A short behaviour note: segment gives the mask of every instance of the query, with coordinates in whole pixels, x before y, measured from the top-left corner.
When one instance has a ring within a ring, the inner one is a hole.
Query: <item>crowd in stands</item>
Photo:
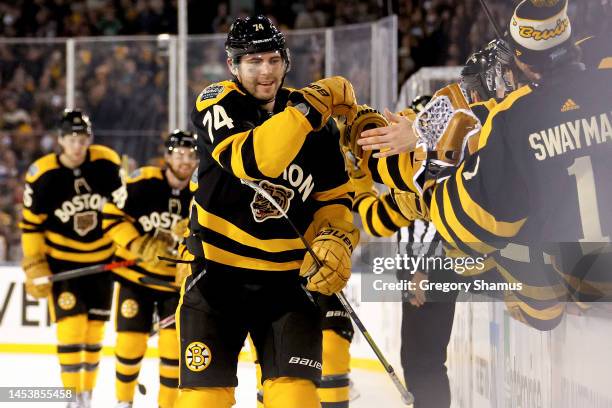
[[[16,0],[0,4],[0,261],[19,259],[19,234],[16,226],[20,209],[24,173],[32,160],[55,149],[53,128],[66,102],[65,42],[56,37],[125,35],[177,33],[177,0]],[[271,17],[283,30],[327,27],[373,21],[391,13],[398,14],[398,69],[400,85],[421,66],[461,65],[469,54],[495,35],[477,0],[361,0],[355,1],[305,0],[290,2],[270,0],[255,0],[255,10]],[[155,155],[155,147],[166,130],[168,113],[168,56],[158,40],[134,46],[127,40],[111,44],[92,41],[76,47],[76,104],[91,114],[97,140],[116,145],[126,134],[125,129],[133,129],[133,135],[148,138],[150,147],[143,149],[144,143],[125,145],[123,151],[135,145],[140,154]],[[189,0],[189,34],[226,33],[234,16],[250,12],[242,10],[232,14],[228,0]],[[570,6],[575,38],[612,32],[612,0],[572,0]],[[194,94],[208,81],[226,78],[221,38],[218,49],[203,48],[196,57],[209,62],[188,71],[190,94]],[[517,0],[488,0],[491,11],[500,24],[508,19]],[[309,70],[308,75],[315,76],[322,71],[324,50],[320,47],[310,58],[311,65],[295,67]],[[37,41],[31,41],[15,37],[37,37]]]

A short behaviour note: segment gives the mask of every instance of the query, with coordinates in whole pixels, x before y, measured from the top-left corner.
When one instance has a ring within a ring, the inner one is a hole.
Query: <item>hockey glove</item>
[[[310,253],[306,254],[300,270],[300,275],[308,278],[307,290],[320,292],[325,295],[330,295],[343,289],[351,275],[351,256],[353,249],[359,241],[359,231],[353,224],[343,220],[333,220],[324,222],[322,227],[312,242],[312,250],[323,265],[317,270],[317,264]]]
[[[160,261],[159,257],[170,257],[171,255],[168,242],[154,237],[147,234],[147,235],[140,236],[133,240],[128,246],[128,250],[134,254],[144,262],[149,263],[156,264]]]
[[[420,219],[429,221],[430,219],[428,207],[423,197],[415,193],[396,189],[392,189],[392,196],[400,211],[404,217],[410,220]]]
[[[293,91],[289,96],[290,106],[293,106],[300,110],[309,121],[315,131],[322,129],[325,125],[331,116],[346,116],[348,123],[352,122],[356,114],[357,108],[354,90],[351,83],[343,77],[337,76],[329,78],[325,78],[312,83],[301,89]]]
[[[176,243],[181,243],[186,236],[186,234],[189,228],[189,218],[186,218],[179,221],[172,227],[171,232],[173,239]]]
[[[376,110],[371,108],[367,105],[358,105],[355,118],[351,121],[347,119],[345,126],[339,127],[340,133],[340,143],[342,147],[347,147],[357,159],[363,159],[363,148],[356,143],[362,132],[371,129],[388,126],[389,124],[386,118],[381,113]]]
[[[45,255],[39,255],[37,256],[24,256],[22,263],[22,267],[26,275],[26,280],[25,287],[28,294],[35,298],[44,298],[50,295],[52,285],[50,282],[41,284],[33,284],[33,279],[41,277],[50,277],[52,274],[46,259]]]

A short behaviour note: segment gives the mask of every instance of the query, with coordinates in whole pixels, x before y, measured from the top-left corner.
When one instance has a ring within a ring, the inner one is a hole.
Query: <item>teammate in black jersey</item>
[[[127,195],[125,201],[118,205],[107,203],[104,208],[104,228],[107,235],[111,237],[118,247],[116,255],[120,260],[141,259],[135,266],[118,268],[114,270],[119,279],[116,314],[117,337],[115,350],[116,358],[116,395],[119,402],[117,407],[131,407],[141,362],[144,356],[155,313],[163,320],[175,313],[179,297],[177,292],[170,287],[175,280],[176,266],[159,260],[158,256],[173,257],[171,252],[179,238],[171,232],[187,222],[192,195],[189,189],[189,181],[198,161],[194,134],[176,129],[166,139],[165,168],[149,166],[140,168],[131,174],[127,182]],[[175,324],[159,329],[160,387],[157,405],[162,408],[172,408],[177,395],[178,381],[178,357],[179,349]],[[146,277],[151,277],[163,282],[159,284],[147,282]],[[164,280],[170,286],[163,286]]]
[[[33,279],[95,264],[108,262],[114,251],[113,242],[102,232],[102,208],[105,202],[112,201],[119,203],[124,199],[124,191],[119,172],[120,160],[118,154],[106,147],[92,144],[93,135],[88,117],[78,110],[65,110],[61,118],[58,141],[62,152],[49,154],[35,161],[28,169],[23,200],[23,218],[20,226],[22,231],[23,267],[26,274],[26,291],[37,299],[49,296],[51,316],[57,324],[58,348],[62,380],[64,387],[74,387],[79,395],[79,407],[89,407],[92,391],[95,384],[104,330],[104,322],[109,319],[112,295],[112,281],[109,274],[101,274],[62,281],[51,285],[50,283],[35,285]]]

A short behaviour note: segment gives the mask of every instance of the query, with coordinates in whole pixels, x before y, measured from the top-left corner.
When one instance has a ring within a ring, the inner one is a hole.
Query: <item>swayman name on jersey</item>
[[[612,115],[605,113],[601,114],[566,122],[561,124],[529,135],[529,142],[532,148],[536,151],[534,154],[535,158],[540,161],[567,153],[567,152],[583,148],[589,147],[594,144],[599,144],[612,141]]]

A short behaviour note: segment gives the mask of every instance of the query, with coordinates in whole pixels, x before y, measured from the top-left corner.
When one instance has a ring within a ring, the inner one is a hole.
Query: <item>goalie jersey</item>
[[[572,266],[556,265],[555,260],[563,259],[560,243],[579,243],[585,255],[595,248],[608,248],[612,232],[612,160],[612,104],[612,70],[584,71],[574,66],[544,81],[536,88],[526,86],[514,92],[492,110],[482,130],[478,152],[466,160],[453,175],[436,188],[431,206],[432,219],[445,240],[465,252],[490,252],[502,248],[498,263],[503,267],[521,262],[532,269],[531,275],[544,281],[540,283],[554,289],[558,282],[547,280],[546,274],[536,274],[537,270],[549,270],[552,263],[567,273],[588,272],[591,278],[609,280],[609,276],[596,276],[601,273],[609,274],[609,261],[603,257],[594,262],[590,271],[575,271]]]
[[[25,256],[44,253],[54,261],[54,265],[65,263],[97,263],[105,261],[113,255],[114,248],[111,240],[103,235],[102,226],[102,209],[105,202],[122,199],[122,181],[119,173],[120,159],[116,152],[104,146],[93,145],[88,148],[87,156],[84,163],[78,168],[70,169],[62,165],[57,154],[49,154],[37,160],[30,166],[25,179],[22,220],[20,225]]]
[[[339,134],[334,121],[330,120],[321,131],[315,132],[303,114],[295,108],[286,106],[290,89],[281,88],[277,93],[273,113],[268,113],[260,108],[259,103],[232,81],[226,81],[208,86],[198,98],[191,118],[197,129],[198,150],[201,156],[198,172],[198,185],[195,195],[195,209],[192,213],[191,229],[199,238],[197,247],[189,246],[190,252],[195,255],[205,255],[207,260],[234,268],[261,271],[295,271],[299,269],[305,253],[304,245],[278,209],[259,193],[241,183],[240,179],[253,180],[274,199],[307,240],[311,242],[324,219],[344,219],[352,222],[350,193],[352,189],[344,168],[344,161],[339,145]]]
[[[146,166],[138,169],[130,175],[126,184],[127,194],[124,203],[115,204],[107,203],[104,208],[104,231],[118,246],[116,256],[120,260],[133,260],[137,257],[126,249],[133,240],[139,236],[149,234],[167,242],[169,248],[174,247],[175,243],[171,231],[175,224],[188,217],[190,203],[192,196],[188,186],[180,190],[171,188],[165,176],[163,169],[152,166]],[[115,274],[122,279],[143,285],[139,280],[142,276],[149,276],[173,283],[176,268],[165,262],[153,264],[142,262],[130,267],[123,267],[114,269]],[[167,291],[172,289],[161,286],[143,284],[153,289]]]

